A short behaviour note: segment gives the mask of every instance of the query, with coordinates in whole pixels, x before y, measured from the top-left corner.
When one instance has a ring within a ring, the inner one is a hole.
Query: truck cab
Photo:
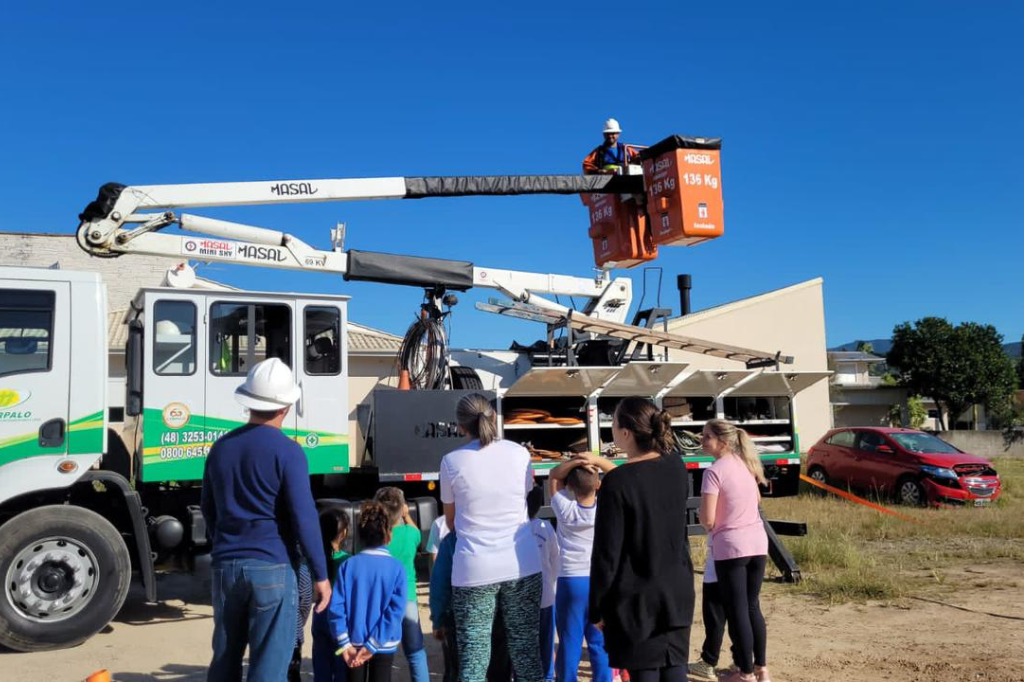
[[[274,356],[291,366],[303,395],[285,420],[284,431],[305,449],[311,474],[335,474],[349,471],[346,317],[347,297],[163,288],[140,289],[128,317],[127,380],[126,414],[131,420],[124,431],[133,435],[134,470],[138,481],[147,485],[201,480],[206,455],[214,442],[225,433],[245,423],[249,417],[232,396],[252,366]]]

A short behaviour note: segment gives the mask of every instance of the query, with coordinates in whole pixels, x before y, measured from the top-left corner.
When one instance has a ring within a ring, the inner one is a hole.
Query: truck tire
[[[119,611],[127,595],[131,578],[131,563],[128,549],[118,530],[107,519],[92,511],[78,506],[54,505],[29,510],[8,521],[0,530],[0,579],[4,580],[4,593],[0,598],[0,643],[12,649],[26,652],[59,649],[78,645],[105,627]]]
[[[450,367],[452,387],[455,390],[483,390],[483,384],[477,372],[472,367],[455,366]]]

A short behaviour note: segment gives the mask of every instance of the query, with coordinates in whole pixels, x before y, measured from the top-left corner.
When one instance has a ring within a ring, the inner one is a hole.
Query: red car
[[[963,452],[943,440],[924,432],[899,428],[854,427],[832,429],[808,451],[808,476],[817,481],[835,486],[890,494],[903,504],[916,505],[951,503],[984,506],[1001,495],[1001,480],[989,461],[981,457]]]

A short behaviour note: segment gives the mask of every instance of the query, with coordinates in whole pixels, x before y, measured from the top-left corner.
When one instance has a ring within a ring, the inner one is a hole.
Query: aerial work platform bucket
[[[689,246],[722,236],[724,229],[720,156],[721,140],[717,138],[697,138],[672,136],[640,152],[647,198],[646,212],[650,218],[650,232],[655,244]]]
[[[601,268],[630,268],[656,258],[658,253],[649,233],[647,218],[642,206],[629,195],[625,197],[615,194],[587,194],[582,197],[590,212],[590,227],[588,233],[593,243],[595,264]]]

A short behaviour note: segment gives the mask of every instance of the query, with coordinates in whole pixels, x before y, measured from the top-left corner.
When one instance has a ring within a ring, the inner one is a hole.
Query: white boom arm
[[[594,277],[577,277],[482,267],[463,262],[343,251],[335,238],[334,250],[319,250],[284,232],[189,214],[159,213],[139,213],[137,209],[336,201],[381,198],[403,198],[410,196],[406,178],[283,181],[122,187],[109,184],[79,218],[78,245],[95,256],[112,257],[131,253],[210,262],[225,262],[293,270],[341,274],[348,279],[425,286],[443,285],[453,289],[480,287],[496,289],[513,299],[564,313],[569,309],[540,294],[586,297],[589,301],[583,312],[601,319],[624,322],[631,299],[631,281],[627,278],[612,278],[604,271]],[[195,237],[158,232],[175,223],[183,230],[207,236]]]

